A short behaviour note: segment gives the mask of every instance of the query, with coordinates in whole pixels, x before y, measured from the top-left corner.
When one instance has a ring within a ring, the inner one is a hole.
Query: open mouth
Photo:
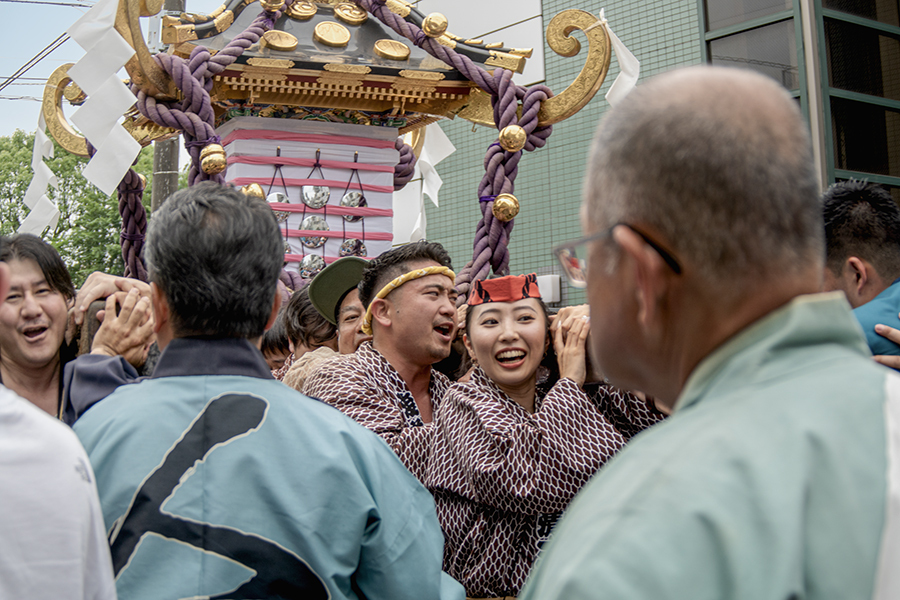
[[[452,334],[453,330],[453,326],[450,324],[444,324],[433,327],[435,331],[444,336],[448,337]]]
[[[24,336],[30,339],[33,339],[38,337],[46,331],[47,331],[48,327],[44,326],[31,326],[23,329],[22,332]]]
[[[519,350],[510,350],[501,352],[496,355],[496,360],[502,364],[509,364],[518,362],[524,359],[526,355],[526,352]]]

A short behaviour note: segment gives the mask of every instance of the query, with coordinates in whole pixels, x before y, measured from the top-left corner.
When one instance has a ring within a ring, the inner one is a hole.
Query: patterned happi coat
[[[399,374],[381,354],[371,346],[371,342],[363,342],[355,353],[334,358],[307,379],[302,390],[306,395],[319,399],[335,407],[384,439],[407,467],[419,480],[424,482],[425,466],[433,435],[433,423],[424,423],[411,392]],[[429,390],[435,413],[450,383],[445,375],[433,369]]]
[[[562,511],[591,476],[635,434],[665,417],[640,398],[607,385],[591,386],[590,398],[573,380],[561,379],[544,395],[539,390],[532,415],[499,389],[478,367],[468,383],[452,384],[437,413],[433,450],[428,463],[426,486],[433,492],[445,538],[444,570],[464,585],[470,597],[492,597],[517,594]]]

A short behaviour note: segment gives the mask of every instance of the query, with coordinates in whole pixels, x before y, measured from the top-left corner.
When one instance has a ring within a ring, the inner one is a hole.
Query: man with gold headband
[[[449,384],[447,377],[432,368],[433,364],[448,356],[457,331],[455,275],[450,268],[450,257],[439,243],[422,241],[397,248],[383,254],[366,266],[359,288],[360,299],[367,310],[363,327],[373,335],[372,341],[362,343],[355,353],[335,358],[306,381],[303,391],[332,405],[382,437],[392,448],[411,472],[422,480],[432,435],[432,417]]]

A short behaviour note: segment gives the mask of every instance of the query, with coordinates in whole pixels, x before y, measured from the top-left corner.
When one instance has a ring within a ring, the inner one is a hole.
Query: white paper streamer
[[[48,199],[46,195],[42,195],[25,219],[21,223],[17,233],[30,233],[39,237],[48,226],[54,229],[59,217],[59,211],[56,205]]]
[[[118,77],[117,73],[135,52],[113,27],[118,0],[100,0],[68,30],[69,35],[88,53],[69,70],[69,75],[87,95],[89,99],[72,115],[72,121],[96,149],[96,153],[82,173],[85,178],[107,194],[113,193],[140,151],[141,147],[126,130],[117,123],[121,115],[136,102],[136,98]]]
[[[424,131],[425,139],[417,162],[412,180],[401,190],[394,193],[393,205],[394,215],[394,224],[393,233],[395,245],[417,241],[425,238],[427,221],[424,204],[424,198],[427,194],[435,206],[439,206],[438,193],[443,181],[434,167],[457,150],[436,122],[427,126]]]
[[[46,125],[41,112],[38,123],[33,150],[32,165],[34,175],[25,194],[24,202],[31,210],[18,229],[18,233],[32,233],[40,236],[48,226],[55,227],[59,217],[59,211],[56,205],[46,195],[48,185],[58,188],[57,178],[50,168],[44,163],[43,158],[52,158],[54,154],[53,143],[45,133]]]
[[[588,28],[588,31],[595,26],[604,26],[610,38],[611,45],[620,69],[620,72],[604,97],[612,107],[621,102],[636,85],[640,74],[640,62],[626,47],[612,30],[605,16],[605,9],[601,9],[598,22]]]
[[[116,189],[141,149],[140,145],[124,128],[116,126],[98,149],[94,157],[84,169],[82,175],[106,194],[112,194]]]

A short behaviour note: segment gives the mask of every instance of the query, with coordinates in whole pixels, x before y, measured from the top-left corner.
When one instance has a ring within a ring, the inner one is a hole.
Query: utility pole
[[[152,185],[151,212],[155,212],[164,201],[178,189],[178,182],[179,144],[180,136],[167,140],[154,142],[153,180]],[[164,0],[164,10],[166,14],[179,14],[185,11],[185,0]],[[159,36],[159,29],[156,27],[155,34]],[[154,42],[159,43],[158,38]]]

